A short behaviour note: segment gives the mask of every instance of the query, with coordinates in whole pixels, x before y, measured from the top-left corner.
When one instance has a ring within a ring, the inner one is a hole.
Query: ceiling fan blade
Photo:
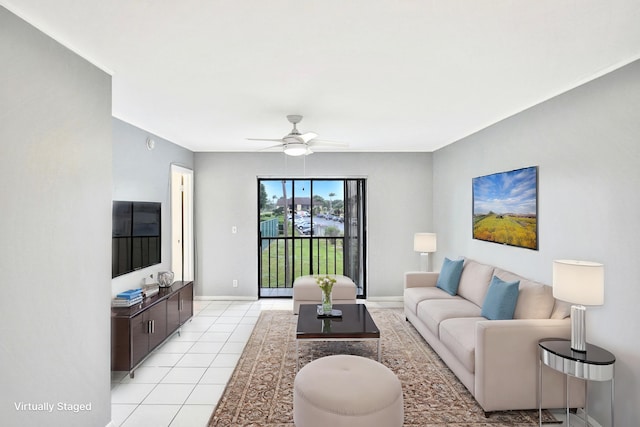
[[[275,139],[257,138],[246,138],[246,140],[259,141],[275,142],[279,142],[282,143],[282,139]]]
[[[282,144],[275,144],[277,145],[273,145],[259,149],[258,151],[265,151],[275,149],[275,148],[282,149]]]
[[[308,132],[297,136],[305,143],[307,143],[318,136],[316,133],[312,132]]]

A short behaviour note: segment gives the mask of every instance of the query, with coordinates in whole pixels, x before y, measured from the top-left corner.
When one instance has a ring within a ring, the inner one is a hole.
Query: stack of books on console
[[[150,297],[159,293],[159,288],[160,288],[158,283],[155,283],[151,284],[145,284],[142,289],[143,296],[146,297]]]
[[[112,301],[112,306],[117,307],[130,307],[137,304],[142,302],[143,299],[142,290],[143,289],[139,288],[125,291],[118,294]]]

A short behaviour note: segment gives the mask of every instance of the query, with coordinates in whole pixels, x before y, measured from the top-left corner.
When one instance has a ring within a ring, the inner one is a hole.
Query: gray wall
[[[112,280],[112,294],[115,295],[121,291],[140,286],[145,278],[153,274],[155,279],[159,271],[171,270],[171,165],[175,164],[193,170],[194,153],[173,143],[120,120],[113,118],[113,200],[149,201],[162,203],[162,232],[161,264],[156,265],[120,276]],[[146,141],[149,136],[155,141],[155,149],[147,150]]]
[[[110,421],[110,341],[109,308],[110,292],[111,118],[111,77],[101,71],[4,9],[0,7],[0,154],[0,192],[2,196],[0,262],[2,285],[0,340],[0,412],[3,426],[106,426]],[[15,409],[21,402],[34,404],[46,402],[55,405],[52,412]],[[90,410],[77,413],[59,410],[58,404],[91,404]]]
[[[398,297],[402,295],[402,279],[404,271],[418,269],[420,264],[419,255],[413,252],[413,234],[418,231],[430,231],[432,226],[431,189],[431,153],[316,153],[305,158],[286,157],[281,153],[195,153],[197,259],[196,294],[200,296],[218,296],[257,297],[258,264],[257,259],[257,177],[367,177],[368,259],[368,296],[373,298]],[[239,281],[238,289],[231,286],[233,278]],[[238,229],[238,234],[231,234],[231,228],[235,225]]]
[[[587,315],[588,341],[606,348],[616,354],[616,425],[636,425],[640,416],[637,399],[640,394],[640,343],[637,329],[639,325],[637,307],[640,300],[640,264],[635,258],[640,252],[639,191],[640,180],[640,61],[630,65],[515,116],[434,153],[434,213],[435,229],[439,233],[438,264],[444,256],[454,257],[462,255],[500,266],[549,284],[552,278],[552,260],[564,258],[597,261],[605,264],[605,305],[600,307],[589,307]],[[531,251],[471,239],[471,181],[473,177],[527,166],[539,166],[539,251]],[[608,384],[593,385],[590,410],[602,425],[608,425]]]

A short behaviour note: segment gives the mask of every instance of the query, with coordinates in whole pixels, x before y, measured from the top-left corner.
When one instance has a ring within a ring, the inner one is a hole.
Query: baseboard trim
[[[193,300],[202,301],[257,301],[258,299],[257,297],[249,296],[195,296]]]
[[[366,300],[374,302],[403,302],[403,296],[385,296],[377,297],[367,296]]]

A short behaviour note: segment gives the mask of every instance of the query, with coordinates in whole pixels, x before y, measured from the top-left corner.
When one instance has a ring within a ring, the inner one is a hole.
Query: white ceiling
[[[321,138],[348,142],[350,151],[432,151],[632,61],[640,58],[640,0],[223,0],[0,0],[5,7],[113,75],[113,116],[195,151],[256,151],[270,144],[245,140],[249,137],[281,138],[292,128],[285,118],[286,114],[304,114],[299,130],[317,132]]]

